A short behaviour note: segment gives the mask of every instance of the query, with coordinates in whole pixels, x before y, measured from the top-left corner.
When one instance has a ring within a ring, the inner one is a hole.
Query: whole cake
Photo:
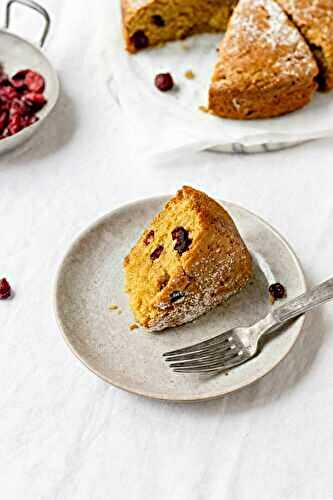
[[[144,0],[121,0],[123,20],[123,28],[127,50],[131,53],[172,40],[178,40],[193,34],[205,32],[221,32],[227,30],[226,36],[220,47],[220,56],[214,72],[209,94],[209,112],[223,117],[243,119],[273,117],[299,109],[310,101],[318,85],[321,90],[333,90],[333,0]]]
[[[190,187],[183,187],[166,205],[154,219],[124,260],[125,278],[125,285],[136,320],[143,326],[152,330],[162,330],[168,327],[177,326],[195,319],[242,289],[250,279],[252,272],[251,257],[231,217],[222,206],[205,194]]]
[[[220,32],[225,30],[234,5],[237,3],[237,0],[174,0],[170,1],[160,0],[122,0],[123,27],[126,45],[127,50],[132,53],[142,49],[168,41],[182,39],[190,35],[207,32]]]
[[[242,119],[252,119],[278,116],[301,108],[310,101],[317,87],[316,78],[318,74],[318,68],[310,49],[296,27],[274,0],[240,0],[231,18],[228,29],[219,49],[219,59],[214,72],[209,92],[209,111],[222,117]]]
[[[317,61],[320,71],[319,85],[324,90],[328,90],[333,89],[333,0],[277,0],[278,2],[299,29],[307,41]]]

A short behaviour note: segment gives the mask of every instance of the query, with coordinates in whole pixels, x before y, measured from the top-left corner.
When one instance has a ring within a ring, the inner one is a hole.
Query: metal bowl
[[[34,135],[44,122],[55,106],[59,97],[60,87],[58,76],[51,64],[41,49],[44,44],[50,29],[50,18],[48,13],[45,9],[35,2],[31,0],[11,0],[7,3],[6,10],[6,19],[5,28],[0,30],[0,61],[3,66],[6,73],[13,75],[19,70],[28,68],[38,72],[45,78],[46,85],[44,94],[48,102],[41,111],[37,113],[39,121],[31,125],[12,136],[0,140],[0,154],[5,153],[21,145]],[[45,22],[44,30],[38,46],[9,31],[11,15],[11,7],[15,2],[30,8],[42,15]]]

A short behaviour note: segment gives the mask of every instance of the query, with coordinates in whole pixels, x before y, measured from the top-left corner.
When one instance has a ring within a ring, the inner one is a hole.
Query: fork
[[[260,352],[261,340],[269,334],[291,320],[299,317],[308,311],[328,301],[333,299],[333,277],[316,287],[291,300],[269,313],[266,317],[249,327],[237,327],[204,341],[179,349],[164,353],[163,357],[173,371],[179,373],[215,373],[231,369],[250,360]]]

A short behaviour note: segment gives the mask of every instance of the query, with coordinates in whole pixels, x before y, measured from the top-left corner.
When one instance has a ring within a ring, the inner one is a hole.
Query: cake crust
[[[162,330],[168,327],[181,325],[198,317],[239,291],[246,285],[252,275],[252,264],[251,257],[232,219],[223,207],[205,194],[190,187],[185,186],[168,202],[164,208],[153,220],[124,261],[126,289],[129,295],[132,308],[137,321],[143,326],[151,330]],[[188,232],[189,246],[183,253],[175,252],[174,230],[180,226]],[[161,246],[163,249],[156,260],[151,260],[151,255]]]
[[[272,0],[240,0],[230,20],[227,32],[220,46],[218,62],[213,73],[209,94],[209,112],[226,118],[245,119],[266,118],[282,115],[300,108],[309,102],[317,87],[316,79],[318,72],[318,67],[305,40],[280,7]]]

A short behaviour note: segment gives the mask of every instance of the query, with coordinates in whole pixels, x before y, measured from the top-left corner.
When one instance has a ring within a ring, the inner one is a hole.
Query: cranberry
[[[151,253],[150,258],[153,261],[159,258],[161,254],[163,251],[164,247],[162,245],[158,245],[155,250]]]
[[[0,113],[0,135],[6,127],[8,122],[8,112],[5,110]]]
[[[286,294],[286,291],[283,285],[279,283],[276,283],[269,286],[269,292],[273,299],[275,300],[284,298]]]
[[[17,89],[19,90],[28,88],[25,81],[26,76],[28,72],[28,70],[23,70],[19,71],[13,76],[11,80],[11,84]]]
[[[164,27],[165,25],[165,21],[162,16],[158,15],[153,15],[151,18],[153,24],[157,26],[158,27]]]
[[[11,116],[10,117],[8,125],[8,130],[11,136],[22,130],[23,126],[23,125],[20,114],[16,113]]]
[[[143,30],[137,30],[131,37],[131,41],[136,49],[138,50],[142,49],[147,48],[149,44],[149,40]]]
[[[26,69],[27,70],[22,70],[17,72],[12,78],[12,85],[17,89],[23,90],[25,89],[31,92],[42,93],[45,88],[45,82],[43,77],[38,73],[34,71]]]
[[[151,244],[154,239],[154,230],[150,230],[147,234],[144,239],[144,244],[147,246]]]
[[[17,97],[17,93],[15,89],[11,86],[1,86],[0,89],[0,97],[4,100],[10,100],[10,101]]]
[[[29,92],[23,96],[23,99],[26,104],[34,111],[38,111],[43,108],[46,103],[47,102],[45,98],[42,94],[33,92]]]
[[[2,278],[1,280],[0,278],[0,300],[4,300],[9,298],[11,295],[11,288],[6,278]]]
[[[189,234],[187,230],[182,227],[176,227],[172,232],[172,239],[177,241],[174,247],[174,250],[178,252],[179,255],[181,255],[188,250],[192,242],[193,241],[189,238]]]
[[[29,91],[39,93],[43,93],[43,92],[45,88],[45,81],[43,77],[38,73],[34,71],[29,70],[27,73],[25,80],[27,86],[29,90]]]
[[[172,89],[174,85],[173,79],[170,73],[162,73],[155,76],[155,85],[157,89],[163,92],[164,92],[168,91]]]
[[[170,293],[169,300],[171,304],[179,300],[185,296],[183,292],[177,291],[175,291]]]
[[[9,111],[10,115],[18,114],[23,115],[31,113],[29,108],[25,103],[25,102],[21,100],[16,98],[11,102],[10,109]]]
[[[0,64],[0,140],[15,134],[24,128],[29,126],[38,121],[36,114],[47,102],[43,94],[45,86],[44,78],[37,72],[27,69],[18,71],[10,80]]]

